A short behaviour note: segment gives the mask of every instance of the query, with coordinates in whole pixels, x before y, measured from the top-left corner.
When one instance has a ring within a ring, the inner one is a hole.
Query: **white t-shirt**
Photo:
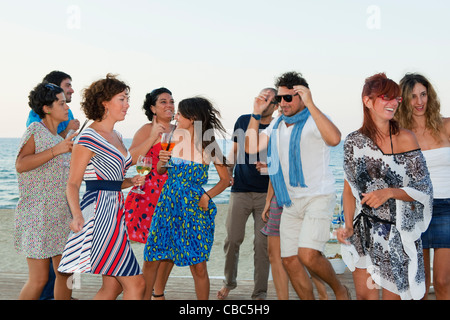
[[[280,161],[284,179],[290,198],[300,198],[308,196],[313,196],[331,194],[336,192],[335,185],[335,179],[329,165],[331,148],[325,144],[317,127],[311,115],[307,120],[301,134],[300,149],[300,153],[302,161],[302,169],[305,180],[306,188],[298,187],[292,187],[289,182],[289,148],[290,138],[294,125],[287,127],[283,120],[279,123],[277,136],[279,138],[277,143]],[[262,133],[270,137],[274,124],[278,118],[275,118],[271,123]]]

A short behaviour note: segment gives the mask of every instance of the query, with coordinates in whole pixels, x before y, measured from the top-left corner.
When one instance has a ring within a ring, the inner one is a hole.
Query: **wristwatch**
[[[259,120],[261,119],[261,115],[259,114],[251,114],[251,115],[254,119]]]

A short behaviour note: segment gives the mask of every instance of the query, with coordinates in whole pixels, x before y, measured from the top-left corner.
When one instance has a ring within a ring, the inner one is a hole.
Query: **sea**
[[[0,138],[0,209],[15,209],[19,197],[15,165],[15,160],[20,142],[20,138]],[[331,149],[331,155],[330,166],[335,177],[338,203],[339,204],[343,188],[344,181],[343,174],[343,141],[339,145]],[[203,187],[207,190],[213,186],[219,181],[219,177],[215,168],[212,164],[209,170],[209,177],[207,185]],[[226,204],[229,200],[231,186],[214,198],[214,202],[220,204]],[[219,144],[224,154],[228,154],[228,151],[232,144],[231,140],[220,140]],[[136,174],[135,165],[127,171],[127,176],[132,176]],[[124,139],[124,143],[127,148],[131,145],[132,139]],[[124,189],[124,195],[128,193],[129,189]],[[83,186],[80,191],[80,196],[84,191]]]

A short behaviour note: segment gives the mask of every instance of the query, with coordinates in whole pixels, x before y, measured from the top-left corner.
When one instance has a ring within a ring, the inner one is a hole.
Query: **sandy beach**
[[[13,245],[14,213],[14,209],[0,209],[0,273],[27,273],[28,269],[25,257],[16,252]],[[208,263],[208,270],[211,278],[223,278],[223,271],[224,261],[223,246],[226,235],[225,226],[225,222],[228,209],[228,204],[217,204],[218,212],[216,218],[216,224],[215,239],[211,254],[210,260]],[[253,219],[249,218],[246,227],[246,236],[240,250],[240,257],[238,273],[238,279],[253,280]],[[139,243],[132,243],[133,250],[141,266],[143,261],[143,249],[144,245]],[[191,276],[189,268],[185,267],[174,267],[171,276]],[[326,254],[331,253],[339,252],[339,245],[335,244],[327,244]]]

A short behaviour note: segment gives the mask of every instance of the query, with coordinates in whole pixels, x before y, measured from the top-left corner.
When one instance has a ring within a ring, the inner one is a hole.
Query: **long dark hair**
[[[177,109],[183,117],[197,122],[201,122],[201,132],[195,132],[194,134],[197,140],[194,142],[197,148],[201,146],[202,150],[208,149],[208,147],[216,141],[215,133],[219,133],[223,137],[225,137],[226,131],[219,119],[220,113],[212,104],[210,101],[202,97],[195,97],[181,100]],[[221,154],[216,154],[216,148],[211,150],[211,154],[213,157],[216,164],[226,165],[226,159],[220,151]],[[207,132],[211,135],[209,141],[203,138]],[[216,162],[217,159],[220,162]]]
[[[389,78],[383,73],[379,73],[367,78],[366,78],[362,93],[362,99],[367,96],[374,101],[381,95],[385,95],[391,98],[397,97],[401,95],[401,90],[398,84]],[[382,138],[382,136],[375,124],[370,113],[369,108],[365,106],[363,101],[363,107],[364,113],[363,124],[359,131],[368,137],[373,141],[377,141],[377,138]],[[399,125],[397,121],[391,118],[390,123],[390,131],[393,136],[399,132]]]
[[[151,106],[156,106],[156,103],[158,98],[160,94],[165,93],[172,95],[172,93],[169,89],[162,87],[161,88],[155,89],[146,95],[144,103],[142,107],[149,121],[152,121],[154,114],[151,110]]]

